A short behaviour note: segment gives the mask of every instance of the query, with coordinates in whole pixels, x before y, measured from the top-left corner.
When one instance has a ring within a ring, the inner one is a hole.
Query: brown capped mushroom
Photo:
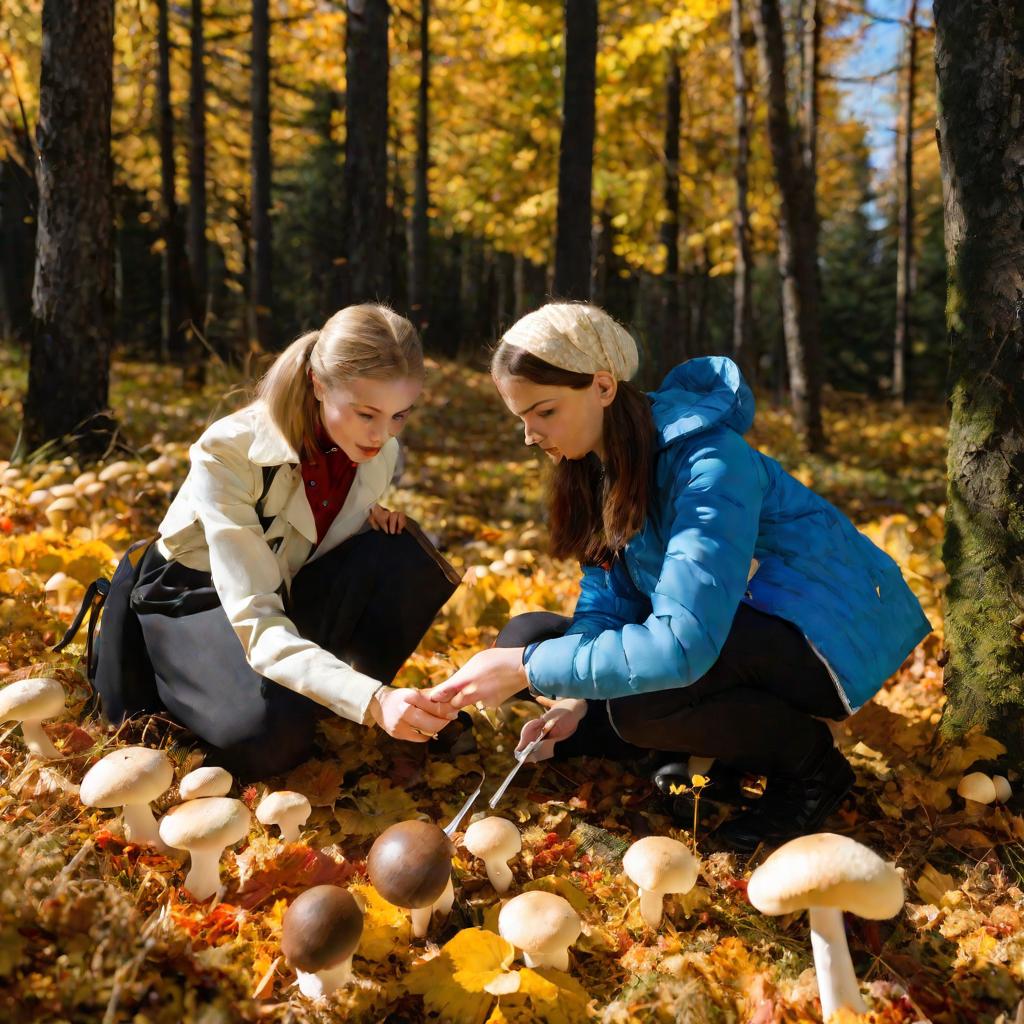
[[[393,905],[410,909],[413,934],[418,938],[425,937],[434,905],[442,899],[451,881],[451,861],[454,846],[442,829],[429,822],[410,820],[390,826],[373,843],[367,859],[367,870],[370,881],[381,896]]]
[[[355,900],[347,890],[333,885],[321,885],[306,890],[293,901],[283,917],[281,948],[288,962],[296,971],[300,990],[304,995],[313,998],[329,995],[351,981],[351,963],[363,931],[363,914]]]

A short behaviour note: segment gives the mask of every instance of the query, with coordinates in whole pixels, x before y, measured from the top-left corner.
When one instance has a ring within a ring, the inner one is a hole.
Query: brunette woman
[[[572,744],[575,732],[588,730],[609,750],[615,744],[718,759],[727,765],[768,775],[768,790],[754,808],[729,820],[718,830],[721,841],[742,851],[818,829],[847,793],[854,776],[824,720],[842,720],[871,698],[930,628],[896,563],[854,528],[848,518],[743,439],[755,415],[753,395],[732,360],[720,357],[694,359],[673,368],[657,391],[646,395],[629,383],[638,366],[637,346],[628,331],[597,307],[580,304],[549,304],[521,319],[505,334],[492,359],[492,377],[506,405],[524,424],[526,444],[540,447],[554,464],[549,511],[552,554],[577,558],[582,566],[581,593],[572,619],[536,612],[512,620],[493,649],[479,653],[431,695],[443,708],[475,702],[496,705],[524,688],[556,703],[523,731],[522,745],[550,718],[558,718],[550,739]]]

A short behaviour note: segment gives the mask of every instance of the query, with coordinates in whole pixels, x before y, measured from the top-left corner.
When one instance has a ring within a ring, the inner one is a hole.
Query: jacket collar
[[[272,420],[264,404],[256,401],[251,407],[253,416],[253,439],[248,451],[248,458],[252,463],[262,466],[274,466],[286,463],[299,464],[300,460],[299,455],[284,437]]]

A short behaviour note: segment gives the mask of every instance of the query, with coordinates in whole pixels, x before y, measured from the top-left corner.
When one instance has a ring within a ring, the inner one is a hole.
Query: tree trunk
[[[518,320],[527,312],[526,303],[526,260],[522,253],[516,253],[514,259],[514,269],[513,273],[514,287],[514,305],[513,314],[514,320]]]
[[[917,31],[916,20],[918,0],[910,0],[904,62],[905,69],[902,152],[898,165],[899,213],[899,230],[897,256],[897,302],[893,368],[893,396],[901,406],[907,400],[907,368],[910,340],[910,310],[912,291],[913,259],[913,189],[914,117],[917,47]]]
[[[667,55],[667,70],[665,98],[664,175],[663,199],[665,215],[660,227],[660,240],[665,252],[665,266],[662,280],[660,362],[662,372],[667,372],[678,360],[681,333],[679,290],[679,173],[682,85],[678,54],[670,49]]]
[[[428,180],[429,154],[429,94],[430,48],[429,34],[430,0],[421,0],[420,23],[420,77],[418,93],[417,146],[415,165],[413,210],[410,237],[409,281],[410,309],[413,321],[421,330],[426,324],[428,317],[429,295],[429,224],[428,215],[429,203]]]
[[[610,209],[606,206],[599,211],[593,223],[592,236],[591,301],[601,307],[606,306],[608,291],[608,279],[614,256],[613,250],[614,230]]]
[[[82,454],[101,453],[109,443],[113,422],[103,413],[107,408],[114,310],[111,128],[113,36],[113,0],[45,0],[42,12],[42,39],[37,137],[39,208],[33,303],[35,319],[20,454],[47,442],[74,433],[74,443]]]
[[[203,0],[191,0],[191,15],[190,127],[188,246],[192,288],[191,318],[194,330],[206,337],[206,328],[209,285],[206,228],[207,211],[206,190],[206,112],[205,47],[203,13]]]
[[[251,160],[252,194],[252,270],[250,304],[250,335],[265,351],[274,348],[274,332],[272,302],[272,229],[270,216],[272,167],[271,156],[269,87],[270,83],[269,47],[270,24],[268,0],[253,0],[252,15],[251,97],[252,117]]]
[[[347,81],[347,121],[345,170],[351,302],[387,300],[390,293],[388,258],[387,173],[388,92],[388,29],[389,9],[387,0],[348,0],[346,77]]]
[[[733,335],[733,357],[750,382],[754,384],[756,364],[754,351],[752,305],[752,273],[753,269],[749,203],[749,173],[750,149],[748,94],[749,88],[745,55],[746,47],[743,32],[743,0],[732,0],[731,13],[731,39],[734,85],[734,108],[736,139],[735,172],[737,200],[734,218],[735,257],[734,270]]]
[[[559,162],[554,292],[558,298],[589,300],[591,285],[592,184],[595,120],[596,58],[598,26],[597,0],[565,0],[565,62],[562,125]]]
[[[161,199],[160,210],[163,250],[161,254],[162,278],[161,348],[163,357],[180,366],[186,362],[189,305],[188,298],[188,269],[176,195],[176,165],[174,147],[174,118],[171,100],[169,28],[167,0],[157,0],[157,11],[159,139],[161,171]]]
[[[819,0],[804,0],[802,15],[801,66],[802,70],[801,125],[802,156],[805,169],[812,183],[816,184],[817,152],[817,132],[819,116],[819,107],[821,18]]]
[[[785,73],[786,53],[778,0],[755,0],[752,8],[762,69],[768,88],[768,130],[776,180],[780,195],[779,216],[779,257],[782,280],[783,312],[791,395],[797,427],[809,451],[821,451],[825,443],[821,412],[821,366],[817,253],[817,236],[814,187],[788,116]]]
[[[1021,143],[1024,102],[1024,22],[1013,5],[1000,0],[936,0],[934,7],[939,110],[938,131],[943,181],[948,278],[947,321],[951,354],[949,379],[948,499],[943,557],[950,578],[945,597],[945,632],[949,658],[945,666],[946,705],[942,725],[946,737],[956,737],[975,724],[1007,744],[1018,767],[1024,757],[1024,496],[1024,259],[1020,226],[1024,221],[1024,148]]]
[[[31,170],[34,162],[27,126],[24,130],[16,129],[11,151],[0,165],[0,336],[27,342],[31,339],[32,323],[31,294],[38,201],[36,180]]]

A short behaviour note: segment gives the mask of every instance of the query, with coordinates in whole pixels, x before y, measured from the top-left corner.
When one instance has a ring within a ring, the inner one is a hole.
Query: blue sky
[[[847,110],[868,125],[873,165],[877,170],[892,165],[894,156],[897,83],[895,75],[889,75],[877,82],[841,85]],[[899,65],[904,43],[904,26],[885,22],[866,22],[868,26],[856,51],[845,63],[839,73],[845,76],[858,77],[873,75]],[[909,0],[867,0],[866,7],[874,14],[890,18],[905,18],[909,9]],[[918,23],[931,23],[931,0],[919,0]],[[851,27],[864,19],[850,17]],[[918,45],[929,45],[930,41],[925,38]]]

